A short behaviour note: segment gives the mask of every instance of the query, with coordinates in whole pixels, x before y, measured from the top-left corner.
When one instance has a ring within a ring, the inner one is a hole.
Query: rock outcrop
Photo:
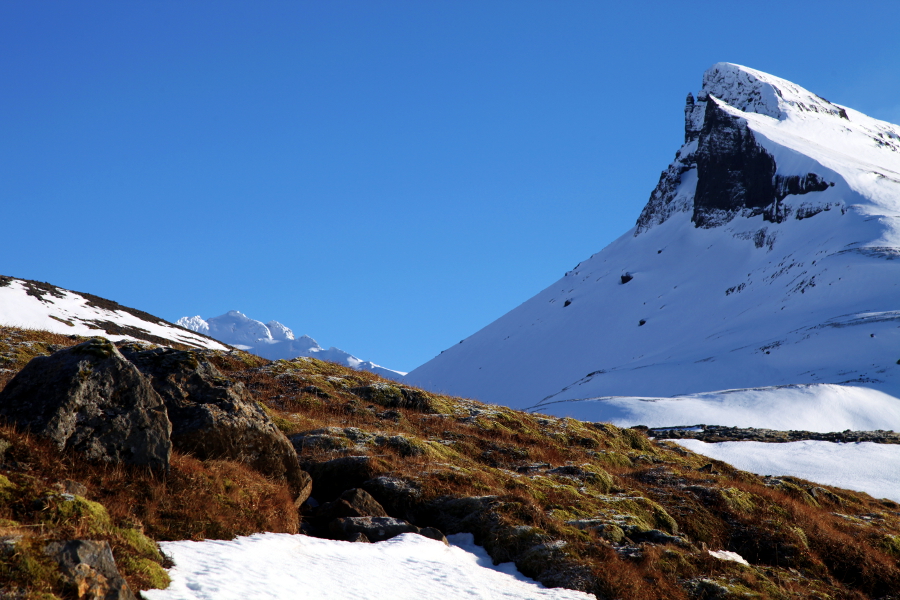
[[[242,384],[225,378],[216,367],[197,352],[176,350],[168,348],[145,349],[137,344],[122,345],[122,352],[140,371],[149,377],[153,387],[163,399],[172,425],[172,443],[176,449],[190,453],[202,459],[227,459],[238,460],[271,477],[286,479],[300,504],[309,497],[312,482],[308,474],[301,469],[294,447]]]
[[[12,423],[53,440],[60,449],[75,450],[84,453],[89,459],[149,466],[155,468],[168,468],[172,446],[170,438],[171,428],[164,403],[146,378],[107,339],[96,338],[45,357],[38,357],[29,362],[0,393],[0,414]]]
[[[79,599],[90,600],[137,600],[127,583],[118,571],[108,542],[104,541],[71,540],[71,541],[52,542],[45,547],[45,553],[57,562],[63,575],[75,590]]]

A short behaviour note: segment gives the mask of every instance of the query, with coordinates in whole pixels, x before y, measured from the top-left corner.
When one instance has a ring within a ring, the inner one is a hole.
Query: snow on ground
[[[737,442],[705,443],[699,440],[686,439],[675,442],[689,450],[730,464],[740,469],[761,475],[792,476],[823,484],[865,492],[876,498],[887,498],[900,503],[900,445],[868,443],[836,443],[820,441],[805,441],[785,443]]]
[[[228,541],[182,541],[161,543],[164,552],[174,559],[175,567],[169,571],[173,581],[168,589],[141,592],[149,600],[242,600],[246,599],[377,600],[465,599],[470,600],[593,600],[593,595],[562,589],[548,589],[520,574],[511,562],[495,566],[486,552],[474,544],[471,534],[449,536],[452,546],[414,534],[405,534],[384,542],[369,544],[327,540],[300,535],[263,533]]]
[[[887,430],[900,431],[900,399],[870,388],[825,384],[814,384],[717,391],[668,398],[656,397],[605,397],[582,400],[550,402],[532,407],[537,412],[588,421],[609,422],[621,426],[645,425],[649,427],[661,427],[698,424],[825,432],[852,430]]]
[[[241,349],[271,360],[313,357],[322,360],[334,362],[359,370],[366,370],[390,379],[401,379],[406,373],[385,368],[370,361],[364,361],[343,350],[333,347],[327,349],[323,348],[312,338],[306,335],[296,338],[291,329],[274,320],[266,323],[252,319],[238,311],[232,310],[222,315],[204,320],[201,316],[183,317],[176,324],[191,330],[199,332]]]
[[[44,330],[67,335],[102,336],[114,341],[137,338],[127,335],[108,334],[98,323],[111,322],[121,327],[139,330],[147,334],[187,345],[224,350],[225,346],[211,339],[199,336],[190,331],[175,327],[159,318],[149,322],[124,309],[111,310],[97,306],[89,299],[75,292],[56,287],[54,292],[45,292],[41,298],[28,294],[28,284],[22,280],[12,279],[5,285],[0,286],[0,324],[15,327]]]

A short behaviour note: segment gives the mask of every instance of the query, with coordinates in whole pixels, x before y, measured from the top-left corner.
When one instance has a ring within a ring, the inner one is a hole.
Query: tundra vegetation
[[[545,416],[409,388],[366,372],[308,358],[273,362],[245,353],[182,348],[200,363],[210,363],[230,382],[242,384],[275,426],[291,441],[303,471],[312,475],[311,502],[285,479],[263,473],[249,460],[204,457],[173,449],[168,469],[91,460],[11,423],[0,424],[0,597],[38,599],[86,597],[47,550],[57,541],[92,540],[108,542],[121,574],[133,591],[167,586],[166,563],[156,541],[231,537],[266,531],[342,537],[344,529],[326,526],[343,501],[372,507],[368,518],[402,520],[430,535],[471,532],[497,562],[514,561],[522,572],[547,584],[584,590],[604,599],[726,599],[737,598],[900,599],[900,504],[788,477],[760,477],[646,436],[647,431]],[[86,341],[81,338],[6,327],[0,329],[0,390],[32,359]],[[715,551],[736,552],[750,564],[721,559]]]

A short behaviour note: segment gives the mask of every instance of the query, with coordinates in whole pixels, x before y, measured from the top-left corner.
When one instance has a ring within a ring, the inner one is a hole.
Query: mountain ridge
[[[634,227],[531,299],[410,373],[405,380],[421,387],[523,408],[548,400],[647,395],[664,397],[726,389],[818,383],[865,386],[900,396],[897,348],[900,344],[896,258],[900,252],[900,128],[829,102],[787,81],[742,66],[720,63],[708,70],[696,101],[690,95],[685,109],[685,142],[658,182]]]
[[[140,310],[121,305],[116,302],[91,294],[69,290],[48,283],[0,275],[0,324],[52,332],[61,334],[86,336],[103,335],[113,341],[130,340],[140,340],[163,345],[179,345],[224,350],[228,347],[208,336],[192,331]]]
[[[274,320],[264,323],[250,318],[239,311],[233,310],[222,315],[205,320],[198,315],[193,317],[182,317],[177,322],[179,326],[208,335],[213,338],[243,350],[250,351],[270,360],[284,359],[288,360],[300,357],[313,357],[341,364],[356,369],[363,369],[391,379],[398,379],[404,377],[405,373],[385,368],[370,361],[365,361],[337,347],[323,348],[312,338],[306,335],[295,338],[293,330]]]

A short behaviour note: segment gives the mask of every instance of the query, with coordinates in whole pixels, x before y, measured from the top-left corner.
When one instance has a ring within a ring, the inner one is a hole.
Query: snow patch
[[[737,562],[749,566],[749,564],[742,556],[735,552],[720,550],[718,551],[708,550],[708,553],[712,556],[718,559],[723,560]]]
[[[176,566],[168,571],[173,581],[168,589],[142,591],[147,600],[224,600],[313,598],[317,600],[372,600],[386,598],[401,600],[420,600],[424,598],[444,598],[482,600],[593,600],[593,595],[559,588],[549,589],[523,576],[511,562],[494,566],[484,549],[475,545],[471,533],[448,536],[452,546],[414,534],[405,534],[380,543],[370,544],[327,540],[300,535],[264,533],[227,541],[218,540],[165,542],[160,544],[164,552],[173,558]]]

